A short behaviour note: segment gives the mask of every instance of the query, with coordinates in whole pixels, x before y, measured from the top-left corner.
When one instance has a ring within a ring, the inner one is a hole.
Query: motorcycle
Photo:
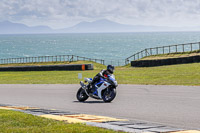
[[[115,98],[116,94],[116,88],[118,85],[116,79],[115,81],[115,77],[112,73],[112,75],[108,75],[108,78],[105,79],[105,78],[100,77],[100,82],[96,83],[93,87],[90,83],[92,82],[92,78],[85,78],[85,85],[82,80],[80,83],[81,87],[79,89],[76,96],[78,100],[78,101],[83,102],[89,98],[90,97],[95,99],[99,99],[104,101],[105,102],[110,102]]]

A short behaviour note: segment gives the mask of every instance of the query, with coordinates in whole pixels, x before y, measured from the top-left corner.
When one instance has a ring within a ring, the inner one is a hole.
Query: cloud
[[[5,20],[9,20],[15,22],[21,22],[30,25],[48,25],[55,28],[58,28],[70,26],[82,21],[93,21],[99,19],[105,18],[122,23],[128,24],[139,25],[156,25],[181,26],[198,25],[200,21],[200,0],[108,0],[50,0],[52,1],[46,0],[0,0],[0,21]]]

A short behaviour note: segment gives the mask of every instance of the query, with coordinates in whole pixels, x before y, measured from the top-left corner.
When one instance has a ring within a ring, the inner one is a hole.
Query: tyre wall
[[[84,70],[82,71],[87,70],[93,70],[93,64],[74,64],[72,65],[45,65],[41,66],[43,65],[39,66],[23,66],[7,67],[0,67],[0,71],[77,71]]]
[[[135,61],[131,61],[131,66],[134,67],[149,67],[158,66],[169,65],[180,64],[193,63],[200,62],[200,56],[190,56],[192,57],[188,57],[172,58],[166,59],[150,60],[143,60]]]

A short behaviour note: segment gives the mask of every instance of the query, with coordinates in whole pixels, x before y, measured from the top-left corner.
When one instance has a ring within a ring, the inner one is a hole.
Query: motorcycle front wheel
[[[115,98],[116,94],[116,88],[111,88],[109,89],[105,89],[103,92],[102,98],[104,102],[110,102]]]
[[[83,87],[79,88],[78,92],[77,92],[76,96],[78,100],[78,101],[83,102],[88,99],[88,95],[86,94],[84,89],[81,88]]]

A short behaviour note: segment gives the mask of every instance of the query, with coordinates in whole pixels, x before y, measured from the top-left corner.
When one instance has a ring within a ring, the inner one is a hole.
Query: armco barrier
[[[158,66],[167,65],[182,64],[191,63],[200,62],[200,56],[191,56],[189,57],[172,58],[165,59],[151,60],[145,60],[131,61],[131,66],[134,67],[149,67]]]
[[[34,66],[21,66],[5,67],[0,67],[0,71],[56,71],[54,70],[61,71],[71,71],[86,70],[93,70],[93,64],[75,64],[71,65],[50,65]]]

